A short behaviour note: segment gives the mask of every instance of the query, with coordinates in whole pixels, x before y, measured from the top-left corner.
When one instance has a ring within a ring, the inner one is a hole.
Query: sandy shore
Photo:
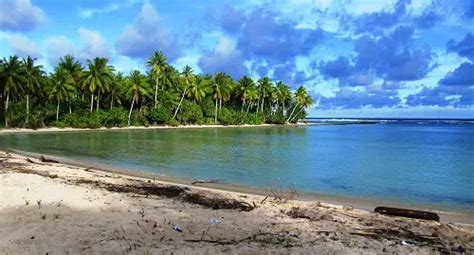
[[[166,182],[122,175],[91,169],[31,159],[16,154],[0,152],[0,254],[91,254],[116,253],[149,254],[163,253],[186,254],[196,253],[261,254],[285,254],[290,253],[313,254],[365,254],[382,253],[429,254],[447,252],[474,253],[474,225],[443,223],[384,216],[362,210],[329,205],[323,203],[286,200],[288,194],[268,197],[206,188],[195,185],[171,184]]]
[[[277,126],[284,127],[292,127],[313,125],[314,124],[299,123],[297,124],[288,124],[282,125],[270,124],[252,125],[248,124],[238,125],[190,125],[168,126],[164,125],[150,126],[140,126],[118,127],[109,127],[111,128],[103,127],[95,129],[85,128],[68,128],[49,127],[37,129],[19,128],[0,128],[0,134],[20,133],[43,132],[68,132],[75,131],[106,130],[136,130],[159,129],[187,129],[210,128],[237,128],[260,127],[273,127]]]

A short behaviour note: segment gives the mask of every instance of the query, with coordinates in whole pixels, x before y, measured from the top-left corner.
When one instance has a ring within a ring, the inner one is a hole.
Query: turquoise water
[[[376,200],[385,200],[436,205],[444,207],[474,210],[474,125],[430,124],[411,124],[387,124],[332,126],[181,129],[128,130],[16,134],[0,135],[1,147],[109,164],[121,168],[164,174],[170,176],[198,179],[220,179],[227,183],[259,187],[278,186],[288,187],[294,185],[298,190],[332,195],[370,198]]]

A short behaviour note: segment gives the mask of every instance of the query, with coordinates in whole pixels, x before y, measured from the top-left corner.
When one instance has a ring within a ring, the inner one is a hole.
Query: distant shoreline
[[[98,130],[96,131],[119,130],[141,130],[164,129],[191,129],[214,128],[238,128],[261,127],[291,127],[304,126],[309,125],[304,123],[299,123],[297,124],[286,124],[282,125],[276,124],[267,124],[253,125],[249,124],[237,125],[188,125],[170,126],[166,125],[148,126],[140,126],[118,127],[106,127],[94,128],[73,128],[65,127],[67,128],[49,127],[36,129],[22,128],[0,128],[0,134],[16,133],[47,132],[57,132],[80,131],[91,131]]]

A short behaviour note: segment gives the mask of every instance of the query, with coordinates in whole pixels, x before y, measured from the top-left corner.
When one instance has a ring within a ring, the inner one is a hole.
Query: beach
[[[253,253],[275,254],[297,253],[336,253],[340,254],[369,253],[394,253],[427,254],[447,252],[463,252],[470,253],[474,251],[474,226],[466,224],[428,221],[386,216],[346,206],[337,206],[316,201],[297,201],[291,199],[293,194],[286,192],[275,192],[267,196],[219,190],[205,187],[199,187],[200,183],[186,185],[151,179],[135,177],[88,168],[62,164],[0,151],[0,254],[122,253],[143,254],[166,253],[182,254],[197,253],[227,253],[232,254]]]

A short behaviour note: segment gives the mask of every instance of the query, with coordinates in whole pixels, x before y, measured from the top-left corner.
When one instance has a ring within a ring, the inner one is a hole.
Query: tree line
[[[312,104],[312,100],[303,85],[292,92],[289,86],[280,81],[273,82],[267,77],[254,80],[248,76],[244,76],[237,80],[224,73],[196,75],[191,67],[185,66],[181,72],[170,65],[162,52],[157,51],[145,62],[149,70],[145,73],[135,70],[126,75],[116,71],[106,58],[96,58],[88,60],[85,66],[71,55],[67,55],[61,58],[52,73],[46,73],[41,65],[36,64],[32,57],[20,58],[16,55],[0,60],[0,97],[5,104],[0,113],[6,127],[19,127],[38,128],[48,126],[89,128],[138,125],[220,124],[227,125],[274,123],[278,124],[293,123],[306,116],[305,109]]]

